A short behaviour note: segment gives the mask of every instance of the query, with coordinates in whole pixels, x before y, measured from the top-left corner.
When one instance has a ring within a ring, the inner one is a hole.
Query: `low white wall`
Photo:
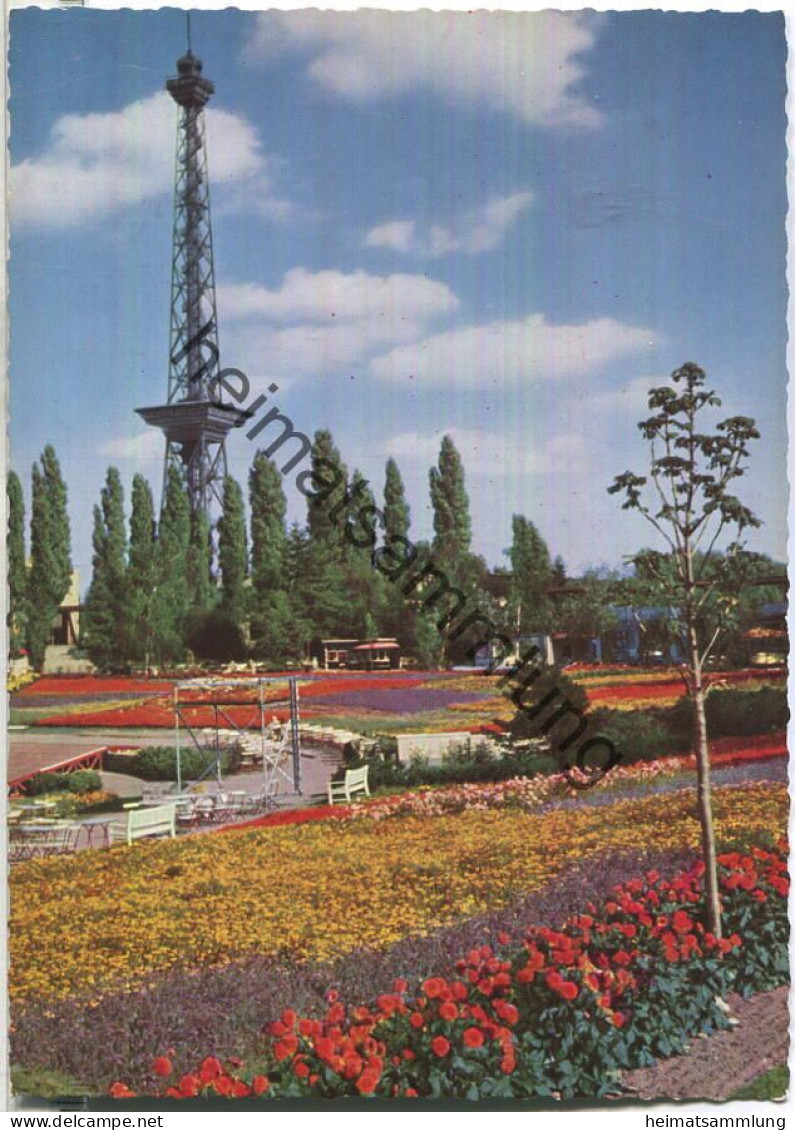
[[[440,764],[451,749],[471,749],[472,735],[467,732],[445,732],[441,733],[425,733],[403,734],[396,735],[398,747],[398,758],[403,763],[407,763],[417,757],[427,758],[430,764]]]

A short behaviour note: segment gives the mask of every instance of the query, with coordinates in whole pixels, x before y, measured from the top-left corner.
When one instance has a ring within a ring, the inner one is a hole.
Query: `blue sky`
[[[207,115],[222,364],[244,369],[256,394],[275,381],[281,391],[272,399],[302,431],[330,427],[349,467],[358,466],[380,494],[386,455],[395,455],[407,483],[415,538],[431,533],[427,475],[445,431],[452,434],[464,459],[473,517],[474,547],[492,566],[505,563],[512,512],[526,513],[573,572],[595,563],[615,564],[654,536],[605,492],[615,473],[646,465],[636,422],[645,414],[645,392],[687,359],[701,364],[724,400],[723,413],[755,416],[761,433],[740,493],[764,522],[752,547],[783,558],[786,544],[785,36],[781,14],[623,12],[608,14],[225,12],[194,13],[192,43],[217,91]],[[25,9],[11,13],[11,460],[28,490],[30,466],[46,442],[55,443],[69,487],[75,559],[84,587],[89,578],[91,513],[109,463],[119,466],[126,484],[142,470],[159,493],[163,443],[132,411],[166,397],[175,108],[163,88],[185,46],[185,14],[170,8],[153,12]],[[229,442],[230,469],[244,479],[255,448],[240,432]],[[303,499],[287,481],[291,518],[303,519]]]

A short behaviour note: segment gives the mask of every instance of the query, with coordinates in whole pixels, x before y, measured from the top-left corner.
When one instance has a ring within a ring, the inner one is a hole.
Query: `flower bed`
[[[267,1071],[246,1071],[240,1060],[208,1056],[192,1071],[175,1078],[168,1053],[154,1058],[147,1092],[177,1100],[204,1094],[240,1098],[265,1095],[305,1098],[376,1095],[385,1098],[574,1098],[617,1093],[619,1072],[681,1051],[689,1037],[729,1025],[721,998],[734,988],[746,994],[784,983],[788,975],[787,876],[783,842],[777,852],[724,853],[719,859],[726,936],[718,940],[705,926],[702,865],[698,864],[669,883],[654,871],[619,887],[558,928],[532,927],[517,946],[506,934],[463,955],[446,976],[433,976],[413,985],[404,977],[370,1003],[344,1004],[332,990],[324,1017],[301,1017],[290,1007],[269,1025],[270,1044]],[[118,1081],[109,1090],[115,1098],[130,1098],[135,1092]]]
[[[658,844],[662,826],[669,849],[697,846],[698,832],[690,790],[596,807],[588,806],[537,814],[510,807],[494,811],[478,808],[432,819],[334,820],[157,842],[19,864],[11,873],[10,992],[17,1006],[75,995],[91,1000],[109,990],[142,984],[156,972],[222,965],[253,954],[288,954],[293,961],[332,959],[360,948],[381,949],[411,934],[421,935],[515,900],[517,893],[539,890],[576,861],[584,866],[604,851],[641,850]],[[726,842],[786,826],[787,792],[782,786],[763,785],[715,790],[716,826]]]

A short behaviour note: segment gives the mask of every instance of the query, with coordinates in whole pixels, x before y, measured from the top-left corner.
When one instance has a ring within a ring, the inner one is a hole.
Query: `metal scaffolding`
[[[182,750],[189,745],[204,755],[211,754],[206,768],[194,784],[211,774],[222,784],[221,763],[224,750],[221,741],[222,731],[235,733],[241,744],[250,746],[252,734],[259,734],[258,754],[262,767],[264,795],[274,796],[280,785],[288,785],[278,795],[301,795],[301,767],[300,722],[298,679],[294,677],[263,678],[199,678],[176,683],[173,690],[173,702],[177,779],[177,792],[182,790]],[[267,722],[267,714],[289,706],[289,719],[282,723]],[[267,687],[276,684],[287,685],[286,696],[268,701]],[[250,707],[250,713],[236,719],[229,713],[231,708]],[[212,726],[198,723],[209,709],[212,715]],[[203,738],[201,731],[211,731],[211,736]]]

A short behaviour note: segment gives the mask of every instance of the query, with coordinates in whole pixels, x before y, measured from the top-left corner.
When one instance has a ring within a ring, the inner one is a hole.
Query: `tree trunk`
[[[709,753],[705,708],[705,696],[695,627],[691,627],[689,637],[693,678],[692,696],[694,720],[694,742],[697,770],[697,793],[703,860],[705,867],[705,889],[709,930],[719,939],[722,935],[716,852],[711,797]]]

